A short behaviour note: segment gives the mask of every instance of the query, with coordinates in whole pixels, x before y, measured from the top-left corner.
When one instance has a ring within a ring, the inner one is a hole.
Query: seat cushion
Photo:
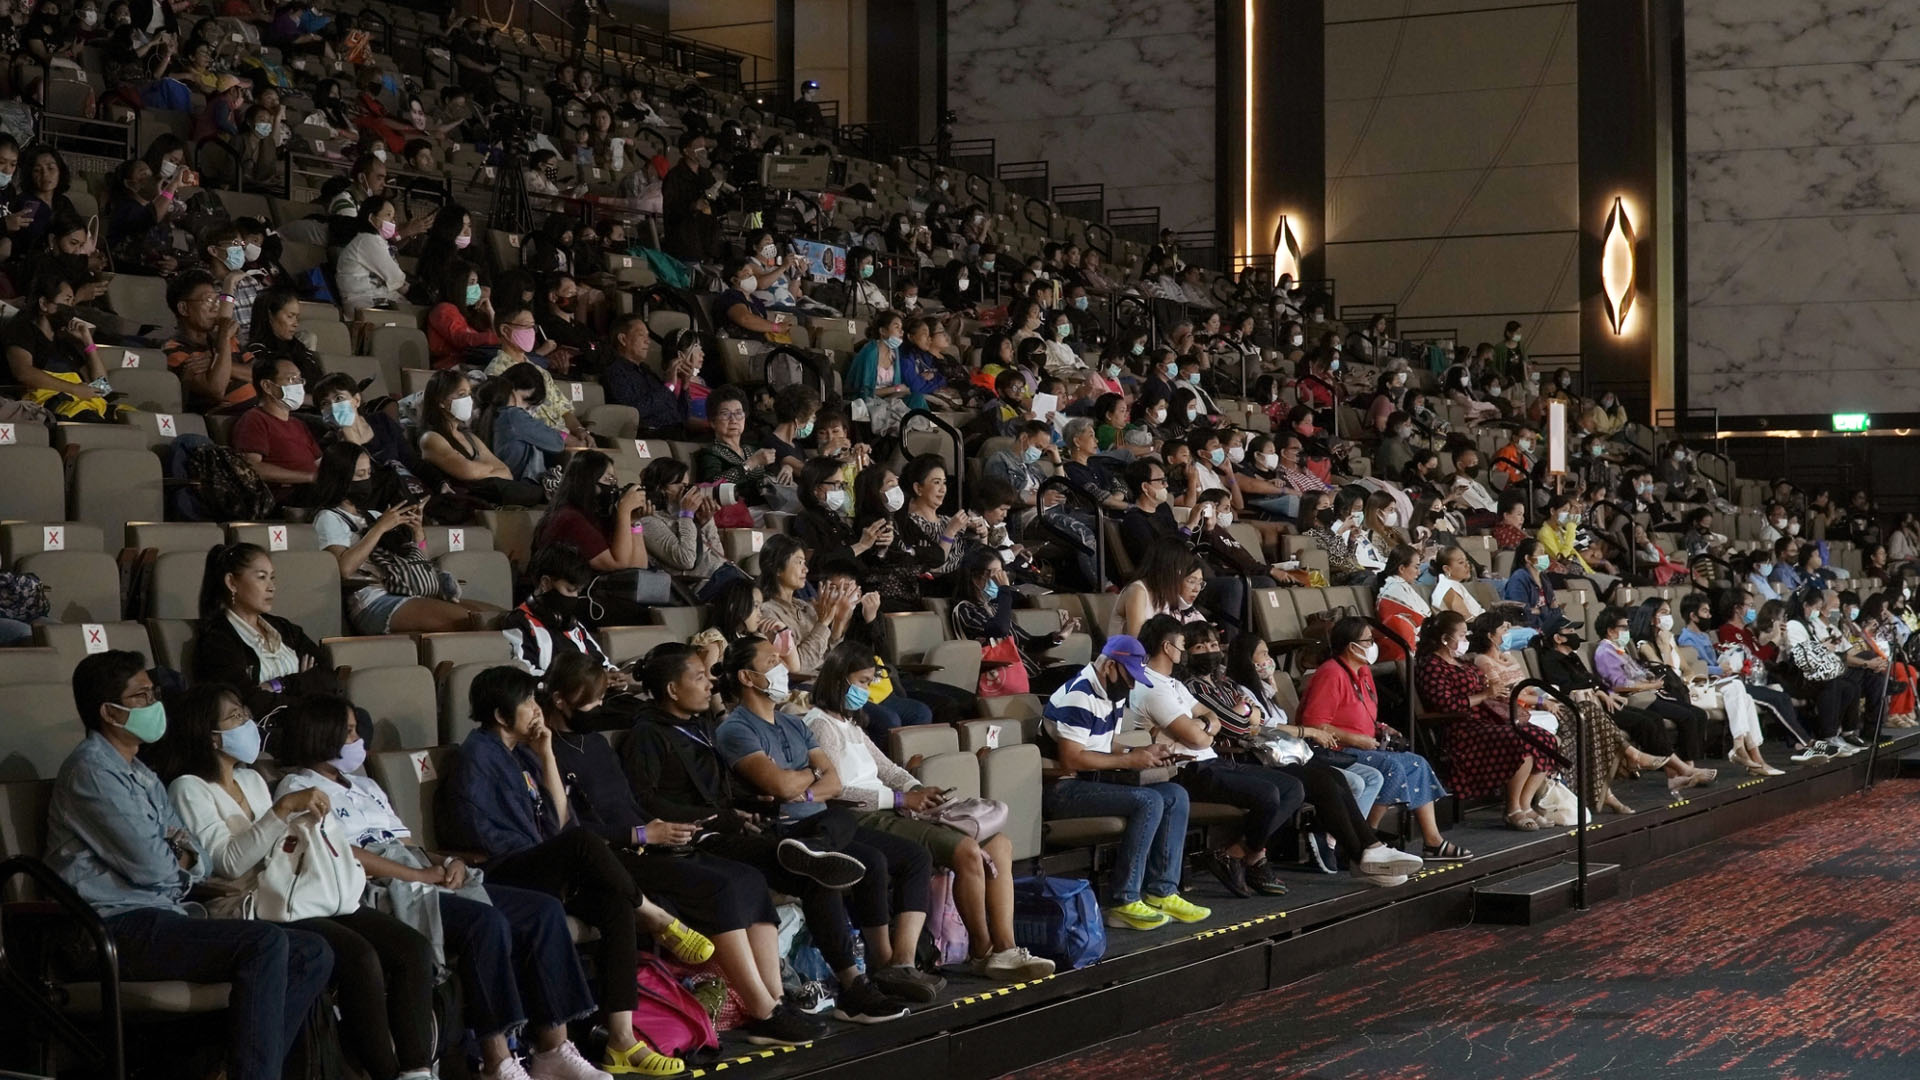
[[[1090,817],[1052,819],[1043,822],[1044,838],[1049,847],[1083,847],[1116,840],[1124,836],[1126,829],[1126,819],[1116,816],[1096,816]]]
[[[212,1012],[227,1008],[231,987],[229,983],[195,983],[179,980],[124,982],[120,986],[122,1010],[127,1013],[164,1013],[179,1014]],[[65,986],[69,996],[69,1012],[94,1013],[101,1008],[100,983],[72,983]]]

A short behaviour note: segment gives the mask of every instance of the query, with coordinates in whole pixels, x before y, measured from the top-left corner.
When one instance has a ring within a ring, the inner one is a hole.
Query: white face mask
[[[767,683],[764,692],[775,705],[783,704],[790,696],[788,685],[789,673],[784,664],[778,663],[762,675]]]
[[[1791,522],[1788,527],[1788,535],[1795,536],[1799,535],[1801,526],[1799,522]]]
[[[838,512],[844,510],[847,500],[847,492],[841,488],[828,491],[823,504],[831,511]]]
[[[161,162],[160,171],[163,180],[170,180],[178,173],[180,166],[177,162],[168,159]]]
[[[1299,347],[1303,346],[1304,340],[1303,334],[1296,333],[1291,336],[1290,343],[1293,347]]]
[[[469,421],[473,412],[473,400],[470,396],[452,399],[449,403],[449,412],[457,420],[463,423]]]
[[[1358,527],[1364,524],[1364,511],[1354,511],[1348,518],[1349,524],[1354,527]]]
[[[1261,467],[1268,470],[1272,470],[1277,468],[1279,463],[1279,455],[1275,453],[1265,453],[1258,456]]]
[[[1397,527],[1399,523],[1399,516],[1397,510],[1389,510],[1382,514],[1382,523],[1385,527],[1392,528]]]
[[[885,503],[889,512],[897,512],[904,506],[904,494],[901,488],[896,486],[887,490],[885,494]]]
[[[1457,658],[1465,655],[1468,650],[1467,640],[1464,637],[1455,642],[1453,649],[1453,655]]]
[[[1662,631],[1668,631],[1672,630],[1674,623],[1674,617],[1670,614],[1663,614],[1657,617],[1658,628]]]
[[[1245,447],[1235,446],[1228,448],[1227,453],[1228,459],[1235,464],[1239,464],[1243,462],[1246,455]]]
[[[739,280],[736,287],[743,293],[751,293],[757,290],[759,283],[756,277],[752,275],[748,275]]]
[[[1222,528],[1231,525],[1234,520],[1234,516],[1232,512],[1223,510],[1217,516],[1218,523]]]
[[[956,284],[957,291],[964,292],[969,288],[970,283],[969,279],[963,276],[957,279]]]
[[[1166,408],[1156,408],[1151,415],[1152,422],[1157,425],[1165,423],[1166,418]]]
[[[759,250],[760,258],[764,261],[771,261],[777,256],[777,247],[773,244],[769,243],[762,246]]]
[[[1371,665],[1378,660],[1379,651],[1377,643],[1369,643],[1365,648],[1363,655],[1365,664]]]

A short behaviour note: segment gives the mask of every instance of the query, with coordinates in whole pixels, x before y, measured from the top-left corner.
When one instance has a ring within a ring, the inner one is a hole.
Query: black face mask
[[[1133,687],[1129,681],[1123,680],[1104,680],[1104,687],[1109,700],[1119,702],[1126,701]]]
[[[62,330],[75,318],[75,308],[71,305],[58,305],[49,316],[50,323],[56,332]]]
[[[1222,654],[1216,652],[1196,653],[1190,653],[1186,656],[1186,669],[1193,674],[1204,677],[1213,675],[1218,669]]]
[[[349,483],[346,488],[345,494],[358,508],[367,509],[371,507],[371,503],[374,495],[373,482],[369,480],[356,480]]]
[[[578,618],[585,599],[579,596],[566,596],[553,590],[540,595],[541,607],[559,621],[570,621]]]

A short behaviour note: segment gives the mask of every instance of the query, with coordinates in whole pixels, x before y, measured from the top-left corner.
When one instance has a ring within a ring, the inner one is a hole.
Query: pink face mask
[[[457,249],[465,249],[471,245],[472,237],[468,235],[461,235],[455,238],[454,244]]]
[[[381,223],[379,227],[379,235],[386,240],[391,240],[397,235],[397,226],[393,221],[389,220]]]
[[[536,344],[536,332],[534,328],[528,327],[508,327],[505,336],[507,341],[522,352],[530,352]]]

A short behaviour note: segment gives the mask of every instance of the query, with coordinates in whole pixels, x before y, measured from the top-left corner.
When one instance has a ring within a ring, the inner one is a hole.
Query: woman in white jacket
[[[407,287],[406,275],[393,256],[391,245],[398,232],[395,205],[385,196],[372,196],[359,205],[357,218],[359,231],[341,250],[336,260],[335,275],[343,306],[352,314],[379,306],[403,302]]]
[[[211,862],[207,883],[227,895],[209,905],[231,904],[238,911],[273,849],[288,837],[293,822],[304,814],[326,819],[332,810],[325,792],[311,788],[293,791],[274,801],[264,778],[250,766],[261,752],[262,731],[231,687],[204,683],[166,701],[167,733],[142,751],[168,788],[172,805]],[[347,915],[301,920],[290,925],[324,936],[335,955],[332,986],[343,1018],[339,1031],[346,1050],[373,1080],[429,1080],[435,1049],[433,997],[435,959],[430,941],[404,923],[371,907],[361,906]],[[342,849],[340,857],[352,860],[351,850]]]
[[[817,744],[833,761],[843,786],[839,798],[859,803],[860,826],[896,835],[926,846],[935,865],[955,871],[951,897],[967,929],[974,973],[1007,981],[1025,981],[1051,974],[1055,965],[1014,944],[1012,855],[1009,838],[1001,833],[980,843],[956,827],[910,815],[944,803],[946,793],[920,784],[910,773],[886,757],[866,734],[859,717],[877,670],[870,648],[845,642],[827,652],[813,684],[814,706],[804,718]]]

